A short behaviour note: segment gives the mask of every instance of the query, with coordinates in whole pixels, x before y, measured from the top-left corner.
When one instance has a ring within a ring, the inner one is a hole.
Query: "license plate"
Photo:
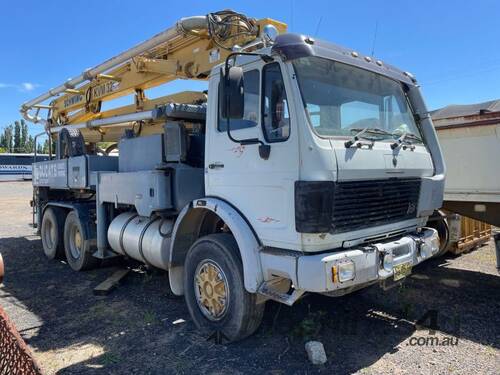
[[[407,276],[412,273],[411,272],[412,267],[411,263],[404,263],[394,266],[394,280],[396,281],[401,279]]]

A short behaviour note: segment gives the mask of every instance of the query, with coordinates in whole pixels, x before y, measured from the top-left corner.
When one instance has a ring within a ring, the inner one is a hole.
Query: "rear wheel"
[[[43,249],[47,258],[52,259],[60,259],[64,257],[64,242],[63,237],[65,216],[65,212],[62,208],[56,207],[49,207],[44,212],[42,219],[41,227],[40,231]]]
[[[92,256],[91,240],[86,237],[86,233],[84,230],[81,222],[76,211],[71,211],[66,218],[64,229],[64,245],[67,261],[71,268],[76,271],[83,271],[95,267],[98,263],[98,259]]]
[[[220,331],[231,341],[240,340],[252,334],[259,326],[263,316],[265,304],[256,304],[257,295],[247,292],[244,286],[243,269],[237,244],[233,236],[229,234],[213,234],[201,238],[192,245],[186,257],[184,273],[184,286],[185,298],[190,314],[198,328],[209,332]]]

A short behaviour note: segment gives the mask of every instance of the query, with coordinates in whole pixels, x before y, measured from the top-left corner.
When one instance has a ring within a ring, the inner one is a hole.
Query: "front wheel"
[[[440,257],[447,253],[450,247],[450,227],[447,216],[445,212],[439,210],[435,210],[428,220],[428,226],[437,230],[439,238],[440,243],[440,247],[438,252],[433,256],[436,258]]]
[[[184,273],[184,286],[185,298],[190,314],[198,328],[209,332],[220,331],[231,341],[238,341],[252,334],[259,326],[263,316],[265,303],[256,304],[257,295],[247,292],[244,286],[243,269],[238,247],[234,237],[229,234],[212,234],[201,238],[192,245],[186,257]]]

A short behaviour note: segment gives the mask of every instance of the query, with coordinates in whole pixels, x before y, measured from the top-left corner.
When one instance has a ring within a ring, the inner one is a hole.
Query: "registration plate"
[[[412,273],[411,272],[412,267],[411,263],[404,263],[394,266],[394,280],[396,281],[401,279],[407,276]]]

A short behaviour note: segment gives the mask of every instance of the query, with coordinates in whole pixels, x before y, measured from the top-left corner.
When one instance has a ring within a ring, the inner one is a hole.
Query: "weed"
[[[100,358],[101,363],[106,366],[109,365],[111,365],[119,362],[122,360],[120,356],[117,354],[110,352],[105,352]]]
[[[406,302],[401,304],[401,314],[403,318],[408,319],[410,318],[413,312],[414,305],[411,303]]]
[[[143,318],[145,324],[153,324],[157,321],[157,317],[155,312],[151,311],[146,311]]]
[[[313,312],[309,311],[308,315],[292,330],[292,335],[297,336],[295,337],[300,337],[306,340],[310,339],[318,335],[321,330],[323,317],[326,315],[326,311],[320,310],[319,311]]]

